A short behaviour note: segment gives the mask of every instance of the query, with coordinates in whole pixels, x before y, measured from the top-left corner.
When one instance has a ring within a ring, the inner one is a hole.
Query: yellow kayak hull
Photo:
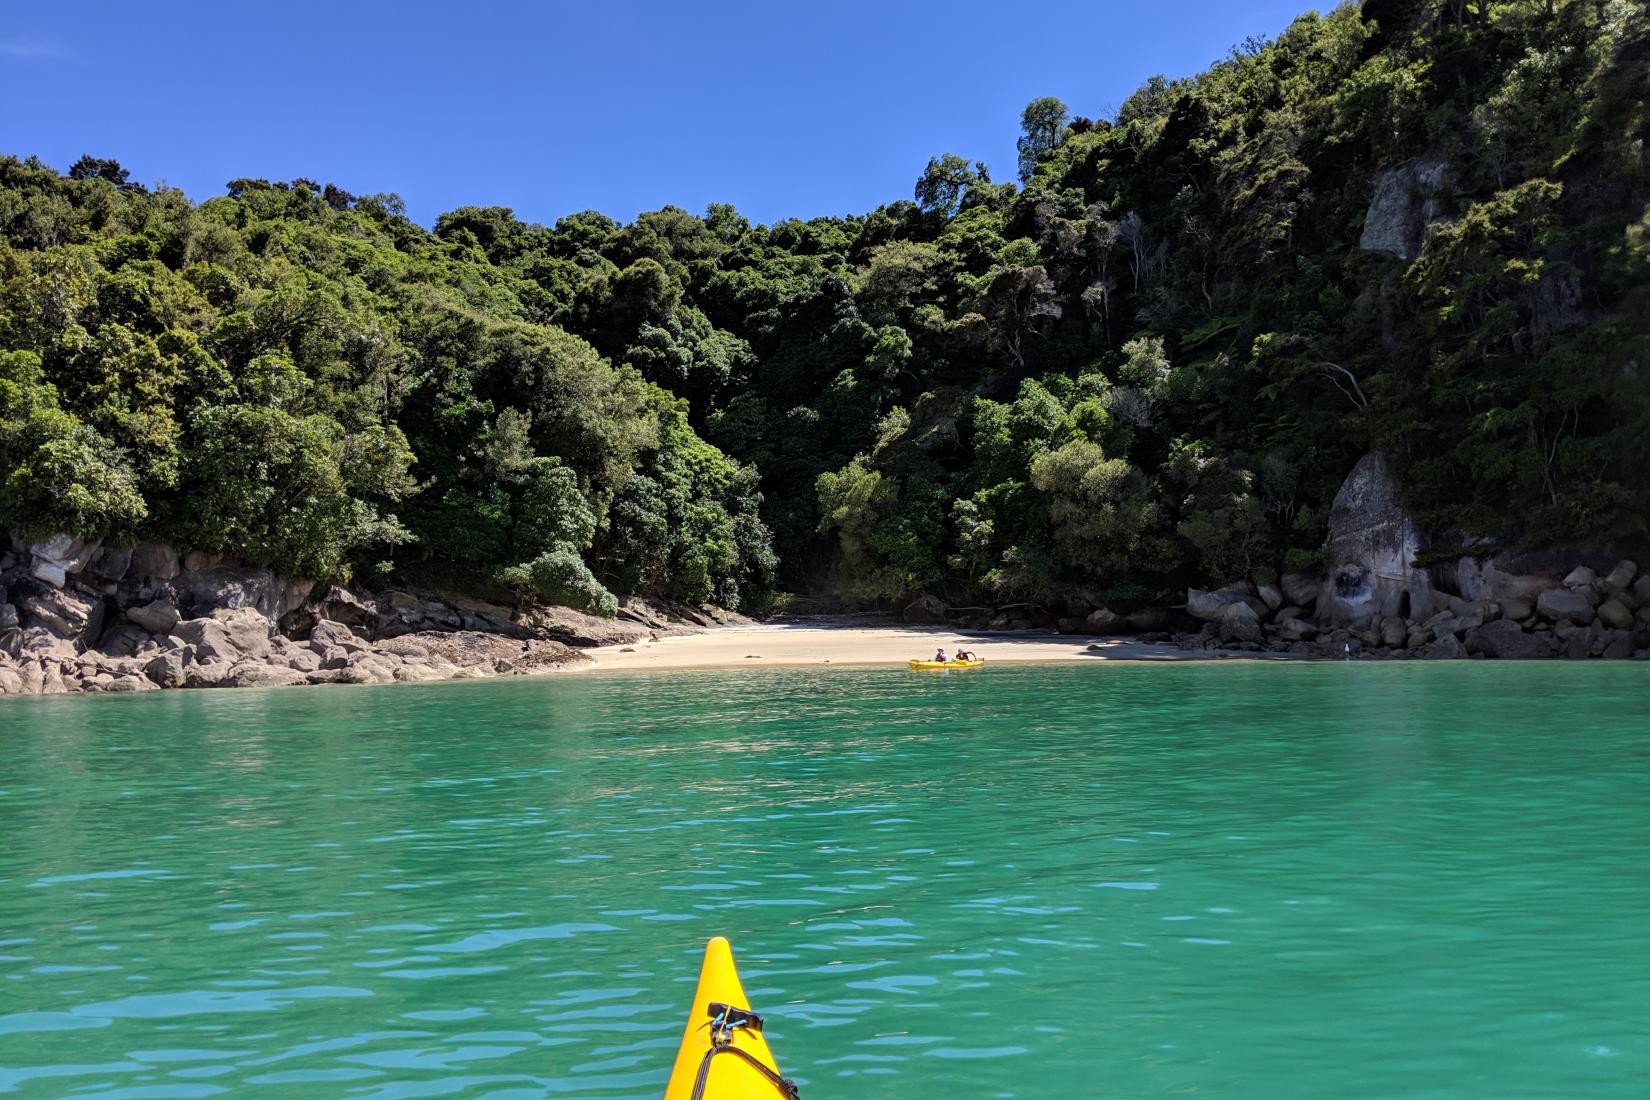
[[[952,669],[983,667],[985,663],[984,659],[978,659],[963,661],[953,661],[941,662],[912,659],[908,663],[911,670]]]
[[[664,1096],[664,1100],[690,1100],[699,1070],[712,1044],[709,1004],[723,1004],[747,1011],[751,1008],[736,970],[729,940],[717,936],[707,944],[697,987],[678,1054]],[[775,1100],[780,1095],[774,1085],[743,1059],[727,1053],[712,1058],[704,1096],[708,1100]],[[731,1032],[731,1041],[777,1075],[777,1063],[761,1031],[738,1027]]]

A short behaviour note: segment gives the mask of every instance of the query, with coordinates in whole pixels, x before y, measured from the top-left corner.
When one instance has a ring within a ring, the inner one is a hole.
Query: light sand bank
[[[1187,652],[1168,645],[1143,644],[1128,638],[1100,638],[1049,633],[958,631],[939,627],[783,624],[713,629],[699,634],[667,637],[626,646],[606,646],[583,650],[596,662],[569,667],[566,671],[659,670],[724,667],[840,665],[900,665],[912,657],[930,659],[941,646],[950,654],[960,644],[984,657],[988,664],[1109,660],[1168,660],[1254,656],[1245,653]]]

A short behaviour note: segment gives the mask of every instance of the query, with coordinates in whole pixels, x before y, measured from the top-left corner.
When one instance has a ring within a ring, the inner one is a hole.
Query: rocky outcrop
[[[1385,169],[1378,174],[1359,244],[1364,250],[1386,252],[1407,261],[1418,256],[1428,231],[1439,219],[1444,182],[1450,163],[1441,156],[1428,156]]]
[[[631,643],[662,634],[688,632],[721,622],[748,622],[720,611],[685,608],[663,601],[633,601],[612,621],[561,608],[511,608],[447,594],[393,591],[371,594],[280,576],[212,555],[187,554],[153,543],[126,548],[57,537],[0,551],[0,695],[106,691],[133,692],[163,688],[274,687],[321,683],[384,683],[534,673],[588,660],[578,646]]]
[[[1377,451],[1365,455],[1348,475],[1333,501],[1325,550],[1332,565],[1320,588],[1316,607],[1319,620],[1348,627],[1362,627],[1381,617],[1405,618],[1428,614],[1434,598],[1430,575],[1413,565],[1423,542],[1384,454]]]

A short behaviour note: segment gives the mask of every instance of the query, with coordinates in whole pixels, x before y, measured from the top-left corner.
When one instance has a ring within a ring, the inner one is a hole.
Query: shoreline
[[[1255,659],[1258,655],[1241,651],[1183,650],[1169,643],[1144,643],[1125,636],[1098,637],[1047,632],[965,630],[904,624],[870,625],[847,621],[835,623],[790,623],[710,628],[702,632],[579,650],[592,660],[558,667],[555,672],[570,674],[605,672],[763,667],[797,667],[903,665],[911,658],[930,658],[938,647],[951,652],[960,644],[985,658],[987,665],[1108,661],[1138,662]]]

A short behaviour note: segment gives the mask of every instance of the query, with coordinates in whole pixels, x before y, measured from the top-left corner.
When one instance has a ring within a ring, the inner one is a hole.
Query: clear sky
[[[0,0],[0,152],[38,156],[62,171],[83,153],[116,158],[141,182],[164,181],[199,199],[218,194],[232,177],[330,180],[355,193],[398,191],[420,223],[463,204],[512,206],[524,219],[545,222],[592,207],[624,220],[669,203],[700,212],[708,202],[731,202],[754,221],[860,212],[906,197],[929,156],[947,151],[987,162],[998,180],[1013,179],[1019,110],[1036,95],[1058,95],[1078,114],[1103,117],[1150,74],[1191,75],[1249,35],[1274,36],[1311,0],[1058,0],[928,3],[856,0],[526,2],[522,0],[280,0],[265,2]]]

